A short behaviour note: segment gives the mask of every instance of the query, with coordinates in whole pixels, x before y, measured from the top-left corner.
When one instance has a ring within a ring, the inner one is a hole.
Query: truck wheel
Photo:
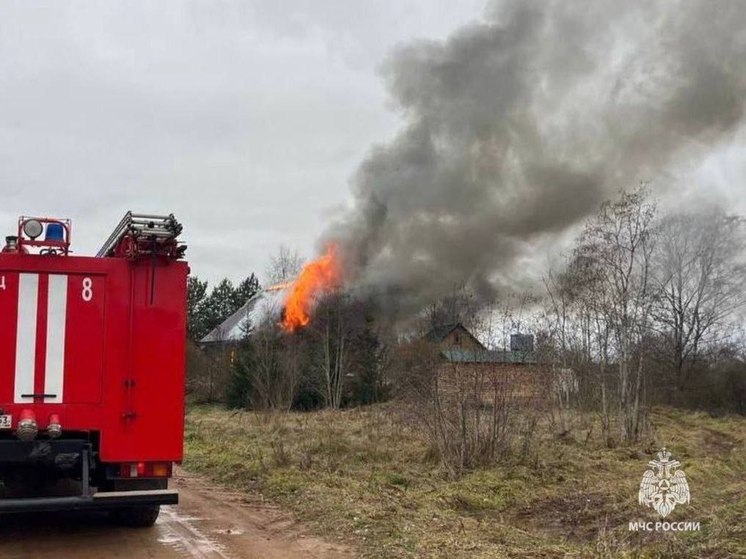
[[[120,524],[131,527],[152,527],[159,515],[160,509],[160,505],[146,505],[144,506],[128,507],[117,510],[113,512],[113,518]]]

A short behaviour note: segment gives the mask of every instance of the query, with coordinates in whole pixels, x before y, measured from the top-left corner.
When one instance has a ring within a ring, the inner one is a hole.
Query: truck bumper
[[[163,489],[159,490],[98,492],[90,496],[54,497],[7,499],[0,499],[0,514],[13,513],[72,510],[109,510],[122,507],[150,505],[173,505],[178,503],[178,492],[174,490]]]
[[[12,440],[0,441],[0,464],[27,464],[51,467],[63,467],[80,472],[81,486],[80,495],[18,498],[0,498],[0,514],[31,512],[73,510],[109,510],[125,507],[178,504],[178,491],[163,489],[140,489],[124,491],[110,491],[94,492],[90,486],[91,444],[83,440],[63,440],[45,440],[24,442]]]

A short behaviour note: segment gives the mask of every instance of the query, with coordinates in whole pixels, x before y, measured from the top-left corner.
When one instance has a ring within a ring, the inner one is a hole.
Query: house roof
[[[288,289],[286,285],[281,287],[272,287],[261,290],[249,299],[235,312],[200,340],[202,344],[233,342],[239,341],[247,336],[253,328],[268,318],[275,317],[279,319],[283,308]]]
[[[425,340],[432,342],[440,342],[444,340],[451,332],[459,326],[459,323],[451,323],[449,324],[443,324],[434,326],[425,336]]]
[[[468,335],[477,344],[481,347],[484,347],[482,343],[467,329],[463,325],[463,324],[459,322],[457,323],[453,323],[438,325],[434,326],[425,336],[425,340],[432,343],[439,343],[446,339],[453,331],[458,329]]]

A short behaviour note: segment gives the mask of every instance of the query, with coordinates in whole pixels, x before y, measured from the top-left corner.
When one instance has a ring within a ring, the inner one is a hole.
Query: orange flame
[[[285,310],[282,326],[287,332],[292,332],[309,324],[311,318],[310,314],[316,296],[323,292],[333,288],[339,284],[341,272],[337,257],[335,245],[329,245],[324,255],[304,265],[297,279],[293,283],[285,305]]]

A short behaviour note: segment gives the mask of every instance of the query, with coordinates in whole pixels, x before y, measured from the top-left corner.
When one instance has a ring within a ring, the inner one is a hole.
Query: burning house
[[[280,320],[290,288],[289,283],[262,289],[249,299],[234,313],[212,330],[199,341],[200,346],[205,349],[217,346],[231,345],[239,342],[251,333],[253,329],[269,320]]]
[[[322,256],[306,264],[297,278],[289,282],[273,286],[260,290],[235,312],[201,339],[199,343],[204,349],[217,345],[235,344],[251,334],[254,329],[268,322],[278,322],[286,332],[293,332],[308,325],[311,320],[311,313],[319,295],[340,285],[341,274],[335,247],[331,244]]]

